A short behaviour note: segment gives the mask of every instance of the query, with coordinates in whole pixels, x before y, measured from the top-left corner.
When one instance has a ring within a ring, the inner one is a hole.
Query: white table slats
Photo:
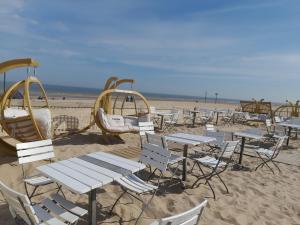
[[[86,193],[90,191],[91,189],[90,187],[83,183],[75,179],[74,178],[64,174],[57,170],[53,168],[52,169],[52,165],[46,165],[36,168],[41,172],[49,177],[53,180],[57,182],[66,186],[70,190],[80,194]]]
[[[248,138],[255,139],[259,140],[257,139],[262,139],[263,137],[262,135],[254,134],[255,133],[241,132],[235,132],[234,135],[236,136]]]
[[[194,141],[202,143],[207,143],[212,142],[217,140],[213,137],[210,137],[197,135],[182,133],[177,133],[169,136],[174,137],[185,139]]]
[[[194,145],[194,146],[199,144],[199,142],[194,141],[186,139],[175,137],[171,136],[167,136],[165,137],[167,141],[175,142],[176,143],[185,144]]]
[[[121,157],[106,153],[100,152],[95,152],[89,154],[41,166],[37,168],[37,169],[48,177],[61,184],[65,186],[70,190],[77,193],[81,194],[89,192],[93,190],[120,178],[141,170],[145,168],[144,164],[132,161]]]
[[[99,175],[99,178],[103,178],[102,181],[103,185],[113,181],[115,177],[116,178],[119,178],[123,176],[120,174],[105,168],[98,166],[97,165],[81,159],[77,158],[72,158],[68,160],[76,163],[76,164],[94,171],[95,173],[96,171]]]
[[[139,169],[140,170],[145,168],[145,165],[141,163],[135,161],[129,160],[123,157],[118,156],[103,152],[96,152],[97,155],[101,155],[103,157],[102,161],[105,158],[109,159],[114,160],[117,162],[121,162],[123,166],[123,163],[126,164],[130,165],[136,168],[135,171],[136,173]]]

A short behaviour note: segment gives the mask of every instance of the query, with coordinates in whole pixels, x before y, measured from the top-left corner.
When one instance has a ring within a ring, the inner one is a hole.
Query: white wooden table
[[[140,163],[117,156],[108,153],[100,152],[95,152],[89,154],[52,163],[38,167],[37,169],[46,176],[65,187],[73,192],[80,194],[89,194],[89,225],[96,225],[96,189],[101,187],[124,176],[137,172],[145,168],[145,165]]]
[[[182,144],[184,145],[183,154],[184,158],[185,157],[183,161],[183,166],[182,181],[184,181],[186,180],[187,168],[187,161],[186,161],[188,150],[188,146],[190,145],[194,146],[206,143],[209,143],[217,140],[213,137],[209,137],[205,136],[197,135],[182,133],[176,133],[166,136],[165,135],[166,140],[172,142]]]
[[[155,114],[161,117],[161,119],[160,128],[158,129],[162,130],[164,121],[164,117],[168,116],[169,117],[174,115],[174,113],[166,112],[159,112]]]
[[[240,145],[240,150],[239,165],[242,166],[242,159],[244,150],[245,142],[246,138],[257,140],[263,139],[264,137],[263,135],[252,133],[248,131],[249,132],[245,131],[242,131],[238,132],[234,132],[234,136],[237,136],[242,138],[241,147]]]
[[[226,114],[228,111],[228,109],[216,109],[215,108],[214,113],[216,113],[217,117],[216,115],[216,126],[218,124],[219,116],[219,114]]]
[[[193,123],[192,124],[194,128],[195,126],[196,121],[197,113],[204,113],[202,112],[208,113],[214,110],[210,109],[195,109],[190,111],[193,115]]]
[[[287,121],[277,124],[284,127],[288,127],[288,136],[286,144],[287,146],[289,145],[289,141],[291,134],[292,129],[300,129],[300,119],[294,119]]]

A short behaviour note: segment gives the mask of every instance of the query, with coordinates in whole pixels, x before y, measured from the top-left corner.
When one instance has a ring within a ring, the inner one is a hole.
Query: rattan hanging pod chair
[[[150,120],[150,106],[146,98],[142,94],[138,92],[133,90],[123,89],[118,89],[118,86],[122,84],[127,83],[133,84],[135,80],[127,79],[119,79],[116,77],[110,77],[107,81],[103,91],[98,97],[94,105],[93,114],[94,120],[97,125],[102,131],[103,134],[119,135],[125,133],[138,133],[139,129],[138,122],[145,122]]]
[[[0,122],[2,127],[9,136],[21,142],[26,142],[46,139],[51,138],[51,113],[49,107],[48,99],[45,91],[40,81],[34,76],[28,76],[27,78],[12,85],[5,91],[1,97],[0,112],[1,118]],[[5,63],[0,64],[0,72],[6,73],[9,70],[20,67],[32,67],[36,68],[38,66],[38,62],[31,59],[19,59],[3,62]],[[38,105],[33,106],[31,92],[34,87],[36,87],[35,91],[39,91],[39,98]],[[19,99],[15,98],[19,95]]]

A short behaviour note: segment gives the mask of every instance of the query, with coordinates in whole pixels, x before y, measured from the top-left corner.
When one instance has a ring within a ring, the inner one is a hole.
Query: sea
[[[99,95],[102,91],[102,89],[94,88],[80,87],[76,87],[59,85],[43,84],[43,86],[46,91],[48,98],[62,98],[66,99],[70,98],[75,99],[83,99],[88,98],[86,99],[94,98]],[[210,97],[205,98],[204,96],[191,96],[185,95],[169,94],[159,93],[139,92],[143,95],[148,99],[155,100],[168,100],[185,101],[204,102],[208,102],[208,103],[212,102],[233,103],[231,104],[239,103],[240,100],[236,99],[220,98]],[[33,94],[38,94],[38,89],[33,86],[31,90]],[[3,82],[0,82],[0,93],[3,93],[4,88],[3,86]],[[13,83],[6,83],[6,89]],[[139,91],[134,89],[132,90]]]

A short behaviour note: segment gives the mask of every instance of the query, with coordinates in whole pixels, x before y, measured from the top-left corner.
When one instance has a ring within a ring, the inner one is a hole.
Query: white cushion
[[[51,124],[52,126],[51,117],[51,113],[49,109],[47,108],[42,108],[38,109],[33,109],[33,114],[39,128],[42,135],[47,139],[51,139],[52,133]]]
[[[119,115],[111,115],[107,114],[106,116],[107,118],[108,124],[109,122],[110,127],[119,126],[124,126],[125,124],[123,116]]]
[[[4,111],[4,118],[6,119],[10,119],[19,117],[28,116],[28,112],[26,110],[14,108],[6,108]]]

